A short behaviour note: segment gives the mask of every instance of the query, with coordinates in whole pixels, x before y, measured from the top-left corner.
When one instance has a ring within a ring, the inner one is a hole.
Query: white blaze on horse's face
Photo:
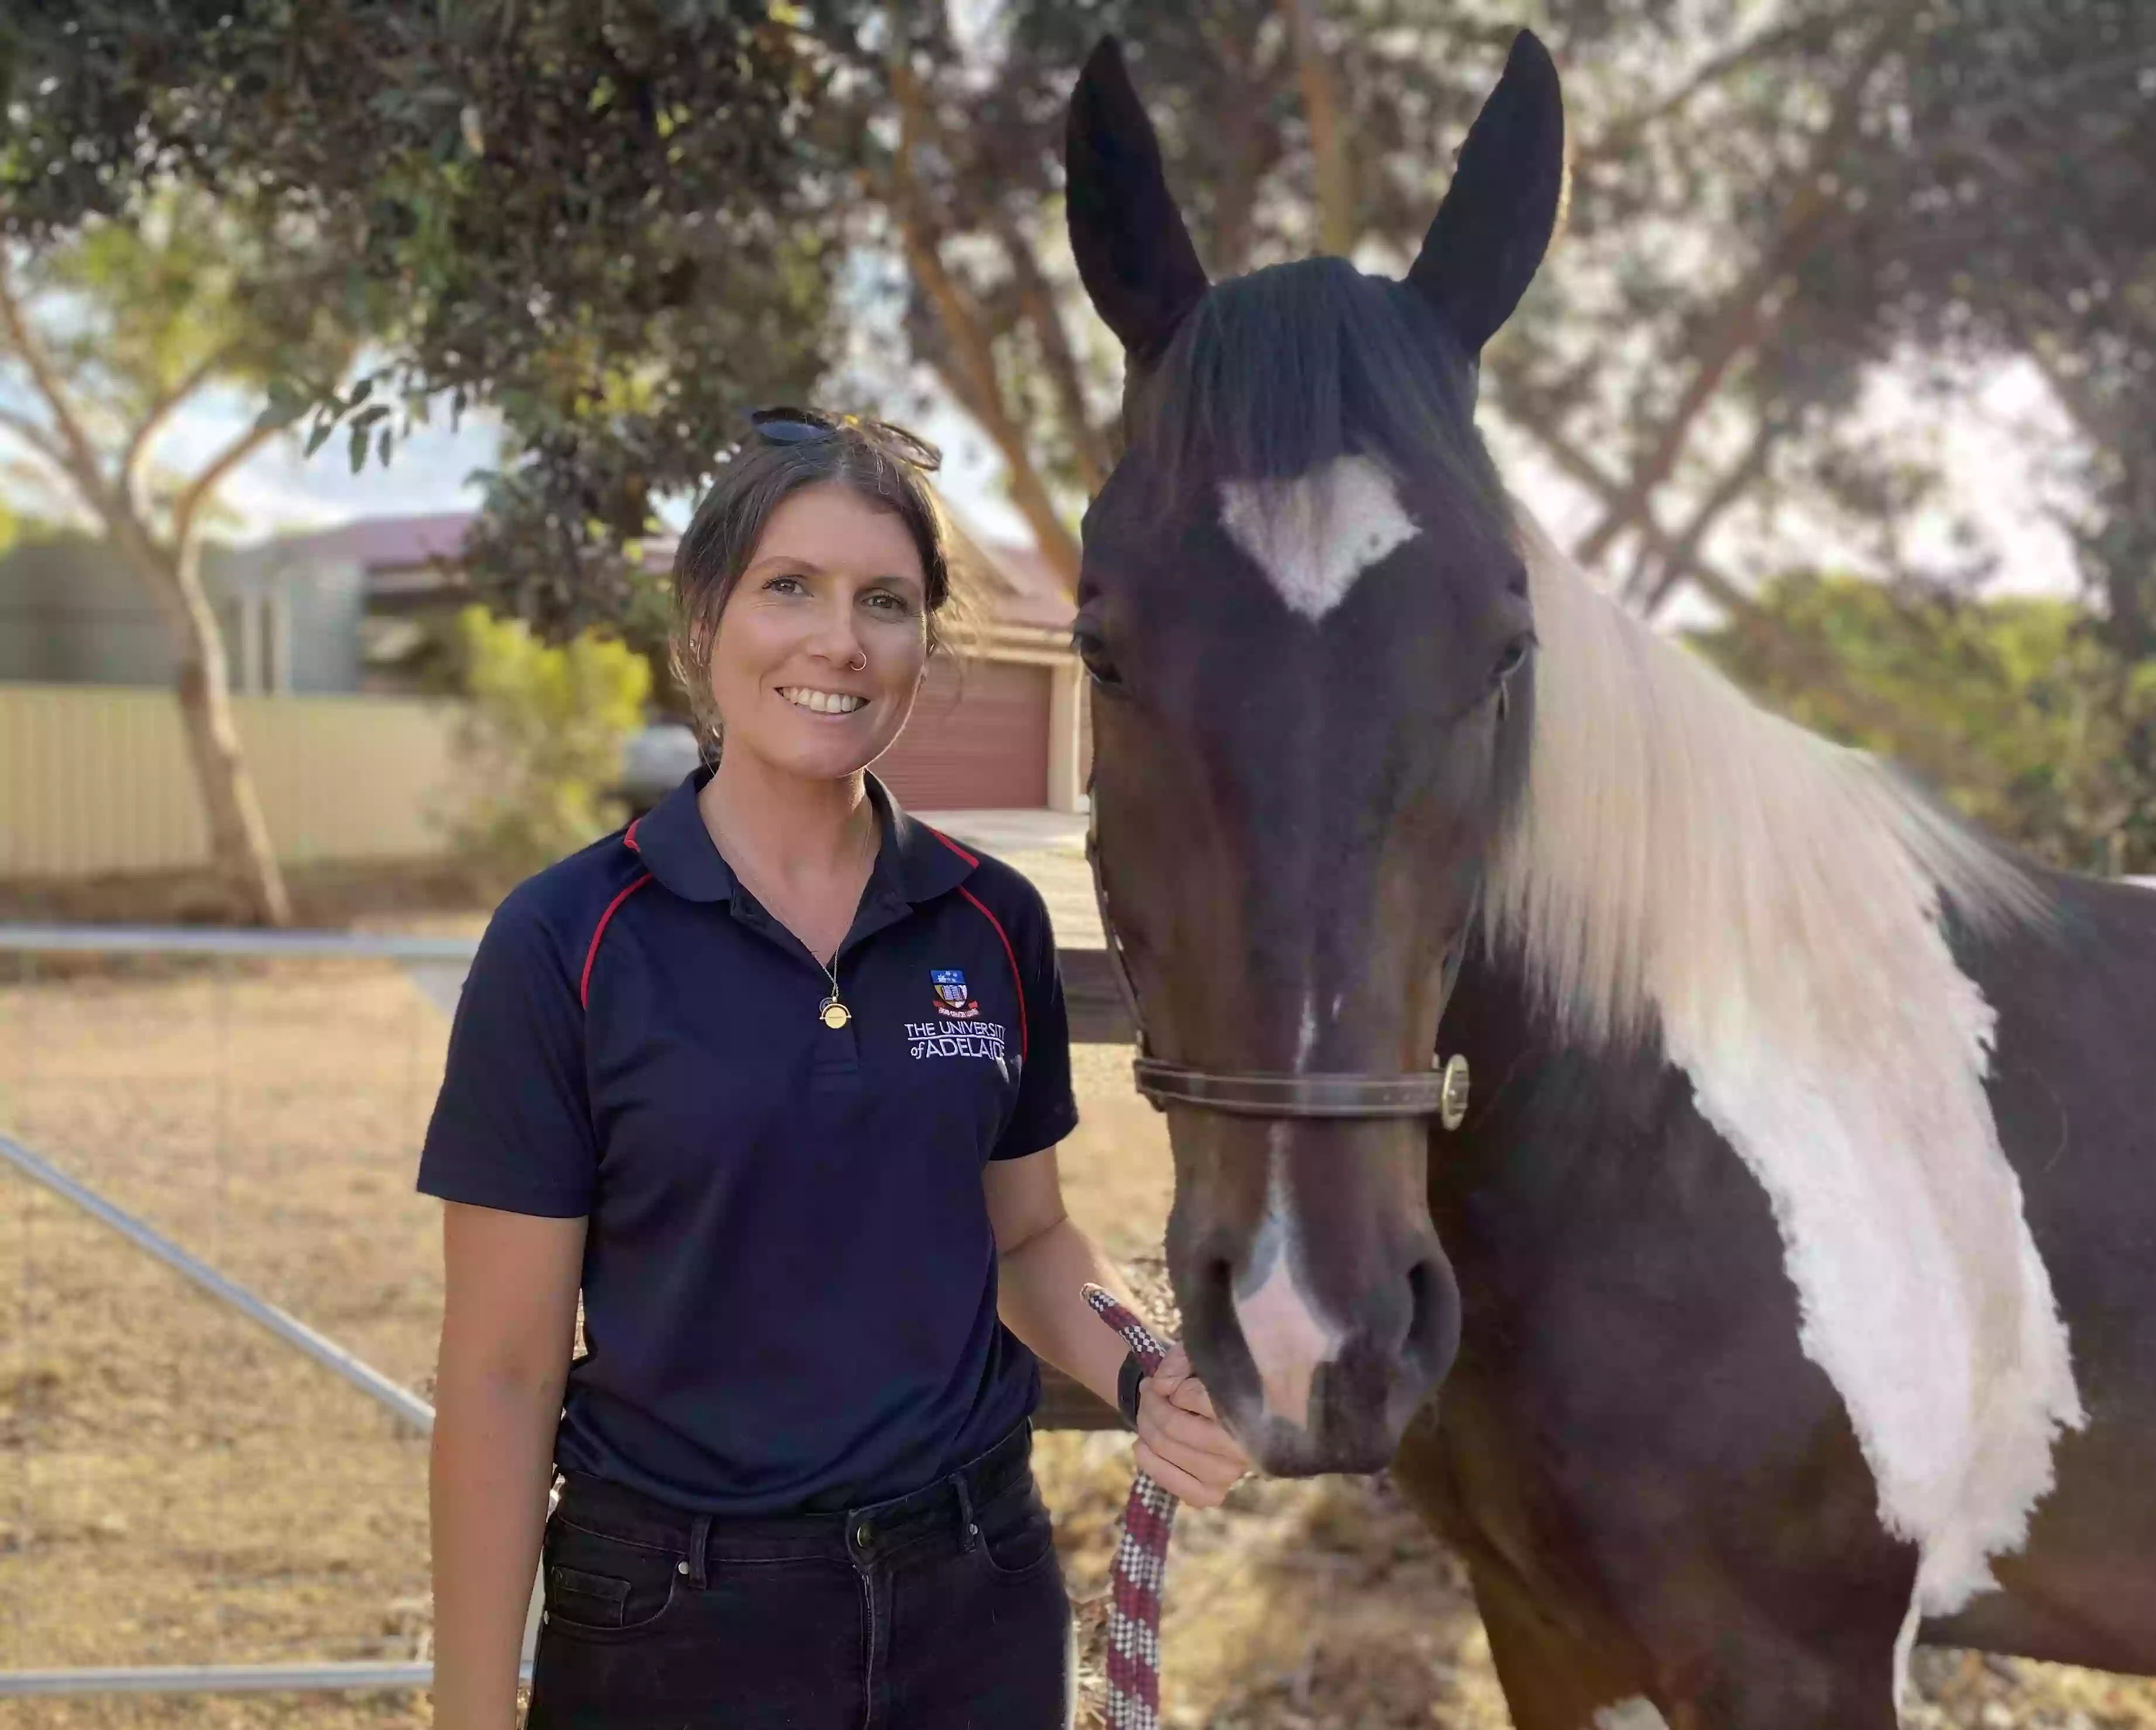
[[[1316,1371],[1335,1355],[1344,1333],[1321,1318],[1297,1282],[1298,1237],[1290,1214],[1285,1184],[1286,1125],[1272,1130],[1269,1151],[1268,1210],[1245,1263],[1246,1281],[1238,1281],[1233,1305],[1245,1344],[1259,1376],[1265,1414],[1307,1430],[1310,1399]]]
[[[1361,574],[1419,532],[1401,506],[1391,478],[1378,463],[1366,455],[1343,455],[1292,480],[1229,480],[1222,484],[1222,525],[1235,543],[1262,569],[1289,608],[1315,624],[1339,604]]]

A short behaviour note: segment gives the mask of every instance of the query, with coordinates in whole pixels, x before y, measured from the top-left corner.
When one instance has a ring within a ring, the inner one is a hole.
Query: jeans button
[[[690,1572],[690,1563],[685,1560],[677,1561],[677,1573],[682,1575],[688,1575]]]
[[[855,1542],[857,1547],[865,1548],[870,1545],[873,1534],[870,1526],[865,1522],[856,1527],[854,1535]]]

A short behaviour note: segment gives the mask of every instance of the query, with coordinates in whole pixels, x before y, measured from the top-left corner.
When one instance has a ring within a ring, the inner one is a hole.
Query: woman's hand
[[[1216,1416],[1208,1394],[1182,1345],[1172,1347],[1159,1369],[1141,1384],[1135,1460],[1139,1468],[1179,1500],[1194,1507],[1217,1507],[1230,1488],[1250,1471],[1251,1461]]]

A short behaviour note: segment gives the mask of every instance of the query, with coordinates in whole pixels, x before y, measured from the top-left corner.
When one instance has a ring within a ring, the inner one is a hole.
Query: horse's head
[[[1095,52],[1073,97],[1067,149],[1070,236],[1089,295],[1127,351],[1126,452],[1087,513],[1077,639],[1094,682],[1094,811],[1101,880],[1155,1059],[1173,1069],[1235,1077],[1240,1109],[1168,1105],[1178,1178],[1168,1250],[1192,1355],[1230,1425],[1270,1471],[1375,1471],[1450,1364],[1459,1337],[1459,1295],[1427,1209],[1428,1115],[1368,1115],[1381,1091],[1327,1077],[1427,1077],[1437,1045],[1449,951],[1466,941],[1484,861],[1524,773],[1532,690],[1530,601],[1504,492],[1472,426],[1479,354],[1532,280],[1555,223],[1563,181],[1562,107],[1554,67],[1524,33],[1466,142],[1419,257],[1403,282],[1370,278],[1337,259],[1309,259],[1210,286],[1164,182],[1156,140],[1112,43]],[[1265,1109],[1268,1077],[1288,1077],[1289,1105]]]

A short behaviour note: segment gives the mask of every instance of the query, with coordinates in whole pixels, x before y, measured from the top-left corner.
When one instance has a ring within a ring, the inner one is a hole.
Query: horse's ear
[[[1072,248],[1083,283],[1096,309],[1122,342],[1132,363],[1147,366],[1160,357],[1180,320],[1208,290],[1207,279],[1167,184],[1157,137],[1129,77],[1116,39],[1108,36],[1090,54],[1073,93],[1067,121],[1065,163],[1067,221]]]
[[[1532,32],[1522,29],[1515,39],[1502,79],[1478,115],[1459,154],[1455,177],[1405,280],[1438,307],[1470,355],[1476,355],[1511,315],[1536,273],[1556,225],[1565,184],[1564,116],[1558,74],[1545,48]]]

